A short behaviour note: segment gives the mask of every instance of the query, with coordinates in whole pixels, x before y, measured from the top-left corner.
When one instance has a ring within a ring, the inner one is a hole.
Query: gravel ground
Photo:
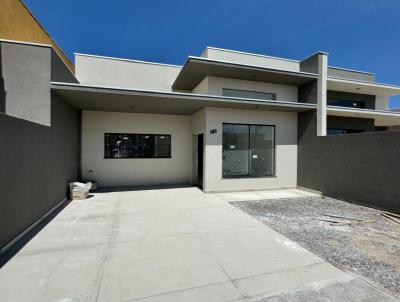
[[[290,239],[296,242],[335,266],[356,276],[360,277],[400,298],[400,225],[381,216],[379,210],[352,204],[331,198],[319,197],[305,197],[301,198],[280,199],[259,201],[239,201],[232,204],[251,215]],[[375,221],[373,223],[357,224],[346,226],[332,226],[327,222],[319,221],[313,218],[328,218],[323,214],[332,214]]]
[[[314,285],[308,288],[304,288],[282,293],[275,295],[251,300],[248,302],[351,302],[396,302],[400,301],[377,289],[360,279],[354,279],[348,282],[336,283],[324,286]]]

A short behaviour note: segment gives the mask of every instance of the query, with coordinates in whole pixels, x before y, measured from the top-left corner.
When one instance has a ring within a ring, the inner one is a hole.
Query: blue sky
[[[45,0],[24,0],[28,7],[71,59],[76,52],[152,61],[173,64],[182,64],[188,55],[199,55],[206,46],[211,46],[296,59],[301,59],[319,50],[330,52],[329,65],[374,72],[378,82],[400,85],[400,0],[205,0],[201,1],[183,0]],[[395,97],[391,103],[391,107],[400,107],[400,97]]]

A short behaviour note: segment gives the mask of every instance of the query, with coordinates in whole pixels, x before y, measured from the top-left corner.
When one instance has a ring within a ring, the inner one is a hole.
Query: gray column
[[[327,126],[327,84],[328,62],[328,54],[320,51],[316,53],[305,59],[300,62],[300,71],[304,72],[313,73],[318,75],[317,81],[309,83],[300,87],[299,90],[299,101],[305,102],[316,103],[317,105],[317,136],[326,136]]]

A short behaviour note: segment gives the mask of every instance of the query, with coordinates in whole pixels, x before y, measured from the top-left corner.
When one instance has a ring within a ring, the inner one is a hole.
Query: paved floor
[[[88,200],[72,202],[4,266],[0,270],[0,301],[58,301],[62,302],[85,301],[192,301],[246,301],[250,299],[272,299],[278,294],[286,300],[283,296],[293,291],[332,287],[338,284],[347,284],[354,279],[225,201],[233,198],[232,193],[214,194],[204,194],[196,188],[166,189],[98,193]],[[245,199],[248,193],[236,194],[236,199]],[[308,194],[297,191],[287,191],[286,194]],[[306,301],[331,301],[325,300],[309,299]]]

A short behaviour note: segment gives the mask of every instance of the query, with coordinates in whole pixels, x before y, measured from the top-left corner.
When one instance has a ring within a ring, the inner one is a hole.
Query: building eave
[[[391,96],[400,94],[400,86],[373,82],[357,80],[352,80],[344,78],[334,77],[328,77],[328,90],[342,91],[354,93],[366,94],[382,96]]]
[[[361,118],[374,119],[376,126],[396,126],[400,125],[400,112],[394,112],[390,110],[375,110],[371,109],[349,108],[333,106],[327,106],[327,112],[328,116],[337,116],[346,117]]]
[[[270,100],[260,100],[208,95],[175,92],[155,91],[131,89],[118,87],[86,85],[71,83],[51,82],[51,89],[74,107],[85,110],[132,112],[149,113],[189,115],[203,108],[208,107],[234,108],[238,109],[280,111],[298,112],[317,109],[315,104],[310,104]]]
[[[301,85],[310,81],[317,79],[318,75],[313,73],[301,72],[262,67],[255,65],[249,65],[199,57],[189,56],[173,84],[173,89],[186,90],[192,90],[207,76],[221,77],[262,82],[268,82],[292,85]]]

